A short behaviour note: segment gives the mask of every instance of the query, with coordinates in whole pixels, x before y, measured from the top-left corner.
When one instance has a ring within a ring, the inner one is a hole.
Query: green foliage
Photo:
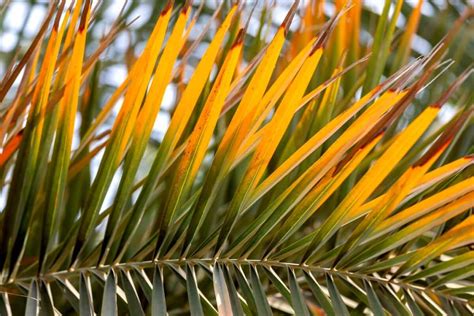
[[[43,23],[27,49],[15,55],[0,84],[0,181],[3,207],[0,211],[0,315],[52,315],[59,314],[102,315],[260,315],[283,314],[310,315],[417,315],[430,314],[471,315],[474,311],[474,250],[474,190],[472,140],[472,66],[464,60],[473,57],[463,39],[472,35],[472,7],[452,17],[453,8],[446,8],[446,19],[431,23],[450,26],[438,38],[425,36],[433,49],[420,56],[411,49],[419,24],[427,23],[421,1],[414,9],[402,1],[385,1],[380,17],[361,1],[334,1],[335,15],[327,18],[324,12],[325,1],[294,2],[280,26],[273,24],[277,10],[268,4],[222,3],[205,22],[210,10],[204,3],[160,2],[153,6],[151,21],[135,29],[130,15],[140,4],[132,0],[109,26],[100,41],[94,37],[105,15],[103,8],[87,0],[68,6],[53,1]],[[121,34],[136,34],[122,58],[128,73],[118,87],[103,87],[102,82],[111,63],[106,54]],[[157,138],[154,127],[161,114],[171,118]],[[407,20],[405,28],[396,23],[401,15]],[[175,91],[173,98],[166,95],[169,88]]]

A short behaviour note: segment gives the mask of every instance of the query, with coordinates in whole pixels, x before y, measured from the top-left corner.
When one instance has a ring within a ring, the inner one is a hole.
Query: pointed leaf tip
[[[473,69],[471,66],[470,68],[463,72],[448,88],[441,96],[432,106],[431,104],[432,107],[441,108],[449,99],[452,95],[470,75],[472,73]]]
[[[172,8],[174,4],[174,0],[170,0],[162,11],[161,14],[161,16],[163,16],[167,14]],[[186,8],[186,5],[185,6]]]
[[[457,118],[448,125],[445,132],[439,137],[431,147],[419,160],[414,166],[421,166],[425,164],[433,157],[438,153],[446,148],[456,136],[456,135],[465,123],[469,118],[473,112],[473,109],[468,109],[470,110],[464,112]]]
[[[192,4],[192,0],[186,0],[186,1],[183,7],[182,12],[184,14],[186,14],[191,6]]]
[[[299,4],[299,0],[296,0],[291,7],[286,16],[280,27],[285,29],[285,35],[288,33],[289,29],[290,26],[295,15]]]
[[[61,1],[61,3],[59,5],[56,15],[53,25],[53,30],[56,31],[58,30],[60,21],[61,20],[62,12],[64,8],[65,4],[65,1]]]
[[[89,16],[89,12],[91,4],[91,0],[87,0],[84,6],[84,9],[83,14],[81,17],[81,19],[79,27],[79,32],[83,32],[86,26],[87,21]]]
[[[233,49],[235,47],[242,44],[244,39],[244,34],[245,36],[244,30],[245,29],[241,28],[238,33],[236,37],[232,46]]]

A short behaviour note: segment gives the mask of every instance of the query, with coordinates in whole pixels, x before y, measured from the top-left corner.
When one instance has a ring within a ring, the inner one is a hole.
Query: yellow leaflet
[[[64,47],[67,49],[71,44],[77,31],[76,30],[76,25],[79,18],[82,6],[83,0],[77,0],[74,5],[75,5],[72,16],[67,33],[65,38]]]
[[[195,14],[191,20],[185,32],[182,37],[182,41],[184,42],[188,39],[192,29],[193,29],[197,20],[199,16],[199,14]],[[191,11],[189,8],[187,10],[188,12]],[[189,17],[189,14],[186,16]]]
[[[247,189],[252,189],[259,181],[264,171],[283,135],[294,113],[294,109],[299,103],[310,79],[319,62],[323,50],[319,48],[306,60],[297,76],[289,88],[276,112],[274,117],[269,123],[270,128],[266,132],[263,137],[263,141],[258,146],[247,170],[247,175],[243,182],[249,181],[251,187]]]
[[[190,10],[188,9],[181,12],[167,43],[154,74],[154,77],[145,102],[138,116],[134,133],[138,138],[144,133],[149,136],[151,125],[155,120],[156,116],[160,109],[161,102],[166,88],[171,78],[173,67],[184,43],[183,32],[188,19]]]
[[[130,116],[129,110],[133,107],[138,90],[143,86],[145,81],[147,86],[149,76],[151,75],[151,71],[154,67],[156,58],[160,50],[167,28],[171,13],[171,9],[169,8],[162,12],[155,26],[144,50],[133,66],[126,81],[130,81],[130,86],[125,96],[124,102],[116,120],[116,122],[120,121],[123,116]],[[118,125],[117,122],[114,126]]]
[[[47,46],[44,59],[35,89],[33,94],[31,111],[30,112],[34,120],[38,119],[35,129],[36,139],[33,144],[34,148],[30,152],[31,157],[34,161],[40,145],[40,138],[43,130],[44,122],[44,118],[46,114],[46,109],[51,88],[51,83],[59,52],[62,36],[64,32],[68,14],[66,12],[66,17],[61,24],[61,25],[58,31],[56,21],[55,22],[50,39]],[[59,16],[55,18],[59,20]]]
[[[30,112],[33,115],[37,115],[42,112],[41,110],[45,105],[42,104],[47,100],[50,88],[50,80],[52,76],[54,66],[53,62],[57,56],[57,52],[59,51],[59,41],[57,41],[57,29],[53,28],[45,53],[42,65],[38,76],[38,80],[33,93],[32,100],[33,107],[32,105]]]
[[[176,170],[171,187],[170,194],[166,207],[166,214],[165,225],[167,225],[168,220],[174,213],[188,193],[192,185],[194,179],[207,150],[208,145],[211,138],[226,97],[228,93],[232,77],[238,61],[242,46],[242,42],[238,41],[232,48],[225,60],[224,64],[215,82],[187,144],[181,159]]]
[[[416,251],[412,256],[397,272],[397,275],[413,269],[417,267],[424,262],[426,262],[452,249],[474,243],[474,216],[470,214],[470,216],[443,235],[436,239],[426,246]],[[470,208],[474,205],[474,192],[466,197],[466,199],[470,199]],[[460,204],[463,199],[461,199],[456,203]],[[469,207],[464,206],[464,210]]]
[[[321,226],[308,247],[304,256],[302,262],[306,262],[319,248],[329,238],[342,226],[351,208],[358,208],[373,192],[395,166],[403,157],[434,120],[439,111],[439,107],[430,106],[424,111],[402,132],[397,136],[395,141],[374,164],[354,187],[336,209]],[[337,156],[338,152],[331,152],[332,147],[336,147],[333,144],[323,156],[322,158],[328,155]],[[352,135],[347,131],[335,142],[337,143],[345,138],[349,138],[347,134]],[[363,127],[369,126],[377,122],[372,120],[364,124]],[[373,110],[373,106],[367,110]]]
[[[270,87],[269,92],[264,95],[279,56],[280,51],[285,41],[285,27],[281,26],[274,38],[268,47],[249,84],[227,130],[226,131],[218,148],[209,176],[216,178],[215,173],[222,177],[238,160],[238,151],[242,144],[251,133],[251,129],[255,126],[253,123],[266,106],[269,99],[267,95],[275,93],[280,95],[284,92],[286,87],[297,72],[303,61],[303,57],[285,69],[293,72],[286,77],[286,82],[278,80]],[[273,88],[282,84],[286,85],[279,92]]]
[[[338,92],[341,78],[337,76],[337,79],[331,82],[327,87],[319,104],[313,100],[304,111],[302,117],[297,124],[294,135],[293,134],[286,145],[282,154],[278,161],[281,162],[285,160],[300,143],[299,143],[301,136],[306,137],[307,130],[306,126],[313,126],[315,120],[318,124],[317,127],[322,126],[330,119],[331,111],[328,107],[334,102]],[[333,77],[342,70],[339,68],[333,72]],[[317,89],[324,86],[325,85],[320,85]]]
[[[463,157],[427,173],[423,175],[417,184],[417,186],[411,190],[409,197],[417,194],[430,187],[434,184],[439,182],[455,173],[460,171],[473,164],[474,162],[473,157]],[[376,206],[381,200],[385,198],[385,194],[384,194],[364,204],[356,209],[351,209],[351,210],[345,222],[345,224],[365,214]]]
[[[316,184],[315,190],[320,191],[324,188],[324,193],[318,200],[317,204],[313,206],[316,211],[339,187],[342,183],[357,167],[360,163],[381,139],[383,135],[379,135],[372,140],[365,146],[357,151],[354,156],[340,171],[335,174],[331,175],[330,183],[329,181],[328,186],[330,187],[326,187],[326,184],[320,183]],[[301,204],[304,205],[304,203]]]
[[[70,162],[70,152],[74,131],[75,117],[79,100],[79,93],[81,82],[81,73],[85,49],[86,37],[90,13],[90,2],[88,1],[84,9],[85,11],[81,19],[78,31],[75,35],[74,39],[72,52],[65,75],[66,84],[63,101],[59,110],[59,124],[56,136],[53,158],[53,164],[58,165],[52,171],[47,203],[45,208],[47,212],[44,219],[43,237],[42,242],[45,246],[42,245],[40,257],[42,256],[47,248],[51,234],[51,230],[56,219],[57,210],[60,206],[63,200],[67,174]]]
[[[255,71],[245,91],[239,106],[234,114],[230,123],[223,137],[215,154],[211,167],[206,175],[206,179],[204,184],[207,188],[200,195],[191,219],[191,225],[197,225],[196,229],[200,228],[199,214],[206,214],[213,201],[221,180],[228,172],[233,163],[241,142],[248,134],[250,127],[249,123],[253,120],[254,114],[259,106],[261,99],[264,94],[278,58],[285,39],[284,28],[281,26],[274,38],[266,49],[264,54]],[[188,232],[186,239],[193,239],[194,233]],[[230,89],[232,94],[234,87],[232,83]]]
[[[64,41],[65,46],[63,47],[69,47],[69,46],[73,40],[73,38],[76,34],[77,30],[76,29],[76,25],[78,20],[81,13],[82,4],[82,0],[76,0],[74,4],[74,10],[72,14],[71,21],[69,24],[69,27],[67,31],[66,38]]]
[[[72,160],[75,160],[82,151],[84,147],[88,145],[94,136],[94,133],[99,125],[100,125],[106,120],[115,104],[116,104],[120,97],[127,87],[129,83],[131,78],[136,77],[136,70],[141,64],[140,62],[141,56],[135,63],[132,67],[126,78],[122,84],[117,88],[115,90],[112,95],[95,118],[93,122],[82,139],[81,143],[78,148],[73,155]],[[68,31],[65,42],[65,47],[68,47],[69,45],[75,30],[75,26],[79,17],[82,0],[77,1]],[[153,37],[153,32],[147,45],[148,46]],[[159,21],[156,26],[158,26]],[[146,47],[144,52],[145,54]]]
[[[440,108],[430,106],[424,111],[400,134],[396,138],[395,142],[390,146],[367,172],[351,191],[338,208],[347,211],[353,208],[358,208],[372,193],[388,174],[398,163],[429,126],[436,117]]]
[[[135,91],[140,89],[144,81],[148,84],[148,79],[151,74],[151,71],[154,67],[156,59],[160,51],[166,32],[171,13],[170,8],[161,14],[155,26],[144,50],[141,55],[136,61],[131,70],[128,77],[131,79],[130,90]],[[123,110],[131,108],[133,105],[133,100],[127,101],[135,97],[135,93],[128,91],[125,97],[125,100],[118,118],[124,115],[130,115]]]
[[[263,131],[265,127],[260,130],[256,133],[255,132],[260,126],[280,98],[287,89],[288,86],[295,76],[313,48],[315,40],[314,39],[306,45],[306,46],[290,63],[281,73],[265,94],[258,106],[259,111],[253,115],[253,120],[249,123],[250,131],[246,137],[247,139],[239,150],[238,157],[242,157],[242,153],[248,152],[249,148],[256,144],[257,142],[265,132]]]
[[[166,134],[162,144],[163,149],[167,146],[165,156],[167,156],[174,149],[194,109],[198,98],[201,93],[204,86],[208,80],[208,78],[221,44],[228,29],[232,21],[234,15],[238,6],[234,6],[229,13],[213,38],[206,52],[195,70],[193,75],[188,84],[175,110]]]
[[[469,208],[474,206],[474,192],[471,192],[444,206],[432,213],[428,215],[417,220],[407,227],[407,230],[410,231],[416,232],[420,230],[425,230],[439,225],[460,214]]]
[[[262,176],[288,125],[293,117],[294,109],[299,103],[318,63],[322,53],[322,49],[317,49],[304,63],[293,81],[286,92],[275,114],[269,124],[274,128],[265,134],[265,141],[260,143],[255,152],[251,160],[243,178],[238,187],[229,207],[218,237],[214,255],[218,256],[222,250],[223,245],[234,225],[237,218],[245,206],[249,196]]]
[[[79,96],[80,84],[80,78],[85,48],[86,36],[90,11],[88,11],[84,28],[77,33],[74,42],[74,47],[66,77],[67,84],[65,92],[64,99],[67,100],[63,109],[68,110],[68,117],[69,122],[67,132],[72,142],[72,136],[74,132],[74,118],[76,113]]]
[[[200,157],[199,162],[204,156],[216,123],[228,92],[233,73],[236,67],[242,46],[242,43],[239,43],[233,47],[222,70],[223,74],[220,79],[215,85],[216,85],[215,91],[209,97],[199,118],[193,133],[184,152],[185,157],[190,148],[197,148],[196,156]],[[194,168],[193,173],[197,172],[200,163],[194,163]]]
[[[124,102],[112,128],[111,136],[118,130],[122,130],[122,136],[119,140],[120,144],[119,150],[114,163],[117,163],[121,160],[130,137],[135,125],[136,117],[142,103],[142,99],[145,92],[160,49],[165,36],[167,27],[171,14],[171,7],[162,13],[153,31],[149,41],[142,55],[137,62],[136,74],[131,82],[130,87],[125,97]]]
[[[65,38],[63,49],[63,53],[68,49],[72,47],[74,43],[75,38],[77,31],[76,25],[80,15],[83,1],[79,0],[75,4],[73,12]],[[65,66],[60,68],[57,76],[56,77],[55,88],[59,88],[63,83],[68,67]],[[73,54],[68,54],[61,65],[67,65],[70,63],[71,55]],[[70,9],[68,9],[64,21],[65,22],[67,21],[70,14]]]
[[[68,53],[61,63],[61,59],[58,63],[58,72],[56,76],[55,75],[54,89],[57,90],[61,89],[64,85],[65,88],[69,83],[66,77],[66,74],[68,70],[68,66],[72,57],[72,53]],[[76,24],[80,8],[76,7],[71,20],[68,32],[67,32],[64,44],[62,50],[63,55],[70,47],[74,45],[72,41],[72,37],[73,31],[76,31]],[[70,10],[67,10],[61,28],[65,28],[68,18],[69,20]],[[64,102],[65,102],[63,97],[60,102],[59,110],[60,112]],[[75,20],[74,18],[74,14],[76,14]],[[80,4],[75,4],[80,6]]]
[[[373,231],[376,224],[377,224],[387,217],[399,204],[416,184],[424,173],[426,172],[439,157],[447,146],[445,143],[441,148],[437,148],[437,152],[430,157],[425,163],[411,167],[392,185],[388,192],[380,201],[355,228],[352,232],[349,238],[340,251],[336,262],[342,266],[344,265],[344,259],[339,262],[339,259],[343,258],[347,258],[347,253],[356,246]]]
[[[258,76],[253,76],[242,98],[242,100],[233,117],[232,121],[236,123],[229,124],[229,130],[234,124],[238,124],[249,111],[253,110],[252,104],[258,104],[263,95],[273,72],[274,64],[278,58],[282,46],[285,40],[285,31],[283,27],[280,27],[272,42],[268,48],[262,61],[255,71],[260,75]]]
[[[451,175],[461,170],[466,168],[474,163],[474,156],[466,156],[468,157],[463,157],[440,167],[424,175],[421,180],[418,189],[420,192],[426,188],[430,187],[434,184]]]
[[[439,157],[447,146],[445,144],[438,152],[428,159],[428,161],[422,165],[410,167],[389,190],[372,211],[370,211],[368,217],[372,213],[381,216],[380,221],[390,214],[420,181],[421,178]]]
[[[474,192],[471,193],[445,206],[423,218],[394,233],[390,234],[385,233],[381,241],[375,240],[378,236],[371,236],[366,241],[364,249],[360,253],[356,254],[346,262],[344,266],[350,266],[364,258],[367,260],[404,244],[420,236],[426,232],[446,222],[450,219],[464,212],[474,204]],[[397,229],[397,227],[393,227],[393,229]]]
[[[357,167],[361,162],[381,139],[383,135],[379,135],[372,140],[365,146],[359,149],[351,159],[341,170],[334,174],[337,168],[334,168],[329,172],[326,175],[308,194],[298,205],[287,220],[284,225],[280,230],[285,234],[284,240],[288,231],[291,233],[290,229],[294,224],[296,222],[301,220],[302,216],[307,219],[312,214],[319,209],[319,208],[339,187],[343,182]]]
[[[227,147],[230,140],[235,137],[235,132],[242,123],[243,127],[239,135],[246,137],[248,133],[249,125],[249,120],[253,120],[255,113],[260,113],[259,108],[266,105],[261,100],[273,72],[274,66],[279,55],[281,49],[285,40],[285,31],[284,27],[280,27],[268,48],[261,62],[255,71],[255,75],[251,79],[239,105],[236,110],[221,142],[220,147],[225,148]]]
[[[269,190],[273,184],[279,181],[290,172],[321,145],[354,115],[363,108],[379,89],[374,89],[363,97],[347,110],[336,117],[323,127],[274,171],[274,172],[264,179],[255,192],[252,200],[257,199]],[[407,92],[399,92],[387,91],[378,99],[350,126],[348,130],[339,137],[335,144],[339,144],[336,150],[336,146],[331,146],[335,152],[341,151],[341,145],[351,142],[356,142],[358,138],[363,131],[367,131],[367,127],[375,122],[387,111],[404,96]]]
[[[159,113],[163,97],[167,86],[172,79],[173,75],[173,67],[185,41],[188,33],[183,34],[188,19],[190,14],[191,9],[187,5],[181,11],[170,35],[154,73],[153,79],[144,103],[139,112],[133,133],[131,145],[124,166],[124,172],[128,173],[122,180],[117,193],[123,197],[129,195],[129,190],[124,184],[132,180],[139,165],[139,161],[144,152],[154,123],[157,115]],[[124,197],[115,201],[111,216],[113,222],[122,209],[125,202]],[[107,228],[105,236],[105,243],[109,244],[108,240],[112,238],[115,233],[110,229],[110,224]],[[102,257],[103,262],[109,251],[107,246]]]
[[[384,233],[389,229],[395,229],[426,214],[439,207],[474,190],[474,177],[471,177],[454,185],[442,191],[427,198],[408,208],[403,211],[396,214],[384,221],[375,229],[374,234],[376,236]]]

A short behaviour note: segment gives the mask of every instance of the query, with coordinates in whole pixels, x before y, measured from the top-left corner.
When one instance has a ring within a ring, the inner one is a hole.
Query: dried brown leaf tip
[[[91,0],[86,0],[84,7],[83,13],[82,14],[79,28],[79,32],[85,31],[84,30],[86,26],[86,23],[88,23],[89,12],[91,7]]]
[[[291,24],[298,8],[299,4],[299,0],[296,0],[291,7],[286,16],[280,27],[285,29],[285,34],[287,34],[289,30]]]
[[[474,109],[470,109],[463,112],[453,121],[447,126],[444,132],[435,142],[431,147],[419,160],[414,166],[421,166],[425,164],[434,156],[438,153],[443,150],[451,143],[467,120],[471,117]]]
[[[311,54],[318,49],[324,47],[331,37],[333,31],[337,25],[338,22],[341,17],[342,16],[347,13],[348,9],[343,9],[345,10],[342,10],[328,21],[325,26],[320,33],[315,43],[313,50]]]
[[[452,95],[462,84],[472,73],[474,69],[471,65],[471,67],[462,73],[448,88],[435,103],[430,106],[435,107],[441,108],[449,99]]]
[[[242,27],[238,32],[235,39],[233,44],[232,47],[235,47],[239,45],[242,45],[244,39],[245,33],[245,31]]]
[[[61,1],[57,10],[55,19],[53,25],[53,30],[56,31],[58,30],[59,24],[65,4],[65,1]]]
[[[169,0],[167,3],[167,4],[163,9],[161,13],[162,16],[166,15],[173,7],[174,4],[174,0]]]
[[[186,0],[186,1],[183,7],[182,12],[184,14],[186,14],[191,7],[192,5],[192,0]]]

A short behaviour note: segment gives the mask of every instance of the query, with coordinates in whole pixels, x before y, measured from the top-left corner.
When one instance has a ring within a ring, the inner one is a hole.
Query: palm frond
[[[410,45],[423,18],[421,0],[412,11],[401,1],[385,1],[381,15],[364,24],[368,9],[361,1],[335,1],[336,13],[326,21],[323,0],[304,5],[295,0],[279,27],[265,21],[273,9],[265,5],[254,12],[242,4],[221,6],[201,31],[198,27],[205,5],[169,1],[156,17],[139,54],[131,46],[127,60],[128,72],[122,82],[104,97],[100,82],[107,60],[102,56],[118,35],[133,24],[126,24],[126,6],[99,42],[92,35],[100,21],[101,8],[78,0],[67,9],[64,2],[52,4],[41,27],[22,57],[5,72],[0,87],[0,172],[2,208],[0,214],[0,314],[159,315],[268,315],[277,314],[316,315],[387,314],[414,315],[433,314],[468,315],[473,313],[474,184],[472,174],[472,92],[469,87],[472,65],[461,73],[451,70],[451,46],[474,10],[468,8],[454,23],[453,28],[424,56],[414,56]],[[157,120],[165,112],[170,119],[163,137],[153,135]],[[405,30],[396,27],[399,15],[410,16]],[[260,14],[261,27],[251,33],[253,14]],[[371,45],[361,40],[363,32],[374,35]],[[166,91],[175,88],[170,107]],[[300,27],[291,22],[300,13],[302,20]]]

